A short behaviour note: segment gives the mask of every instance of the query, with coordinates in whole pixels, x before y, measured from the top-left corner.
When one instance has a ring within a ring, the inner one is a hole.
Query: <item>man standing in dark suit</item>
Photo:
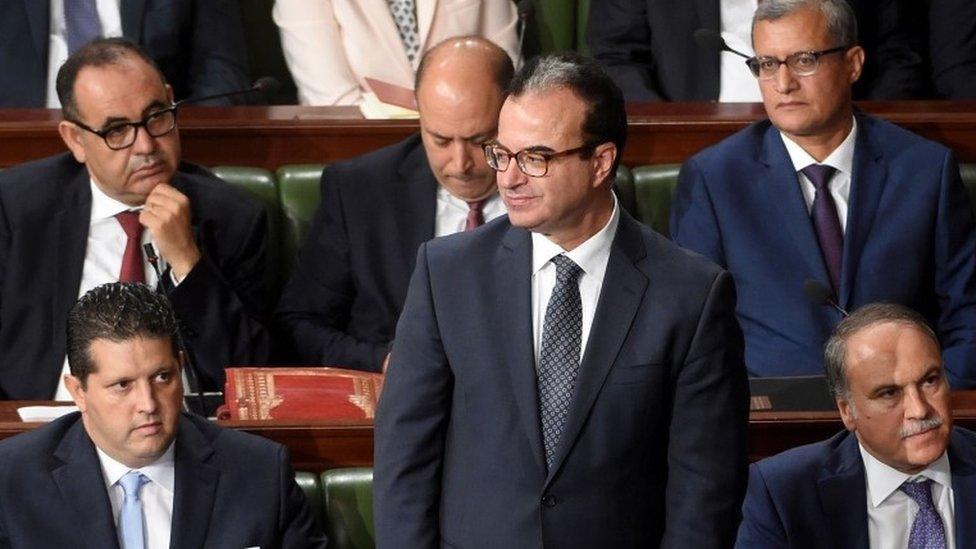
[[[746,386],[731,278],[714,264],[678,248],[629,216],[611,193],[613,177],[627,134],[622,93],[594,62],[574,54],[556,54],[529,61],[514,78],[500,115],[498,137],[484,146],[489,165],[500,172],[498,186],[510,214],[475,231],[433,240],[421,246],[397,334],[376,421],[375,442],[374,512],[378,547],[724,547],[733,541],[745,475]]]
[[[694,35],[697,30],[704,29],[721,34],[732,48],[748,54],[751,50],[748,33],[749,14],[757,8],[758,0],[592,0],[587,29],[588,44],[593,55],[622,88],[628,101],[759,101],[754,84],[745,80],[748,76],[741,56],[697,44]],[[925,79],[921,40],[916,28],[919,24],[916,14],[923,15],[912,0],[848,0],[855,13],[860,37],[867,59],[864,74],[853,93],[857,99],[908,99],[917,97],[924,91]]]
[[[929,55],[934,88],[939,97],[950,99],[976,99],[976,3],[969,0],[932,0],[928,3],[928,27]]]
[[[165,297],[138,283],[111,283],[97,287],[80,299],[70,312],[67,325],[70,372],[65,381],[81,413],[71,413],[49,425],[0,443],[0,546],[11,548],[91,548],[150,549],[176,547],[238,548],[243,547],[309,548],[327,545],[294,478],[286,448],[258,437],[213,426],[205,419],[181,413],[182,393],[180,356],[175,340],[178,323]]]
[[[63,65],[58,78],[64,120],[58,128],[70,152],[2,171],[0,180],[0,399],[71,399],[59,380],[67,369],[63,327],[69,306],[89,289],[109,281],[141,281],[160,286],[168,294],[184,327],[183,335],[205,388],[221,388],[227,364],[265,360],[270,340],[261,322],[267,313],[265,245],[267,236],[265,212],[242,193],[213,177],[176,172],[181,151],[172,92],[150,60],[137,47],[122,39],[101,39],[79,50]],[[152,244],[159,257],[158,262],[142,254],[146,244]]]
[[[97,37],[124,37],[141,46],[160,68],[179,99],[198,97],[243,89],[248,86],[248,66],[239,6],[235,0],[118,0],[106,2],[101,0],[8,0],[0,3],[0,107],[59,107],[54,80],[61,64],[83,44]],[[214,100],[212,104],[229,104],[234,98]]]
[[[825,361],[828,380],[847,431],[826,441],[790,450],[752,465],[737,548],[826,548],[851,547],[967,548],[976,545],[976,433],[952,426],[950,391],[942,365],[938,339],[920,315],[900,305],[876,304],[863,307],[841,322],[825,347]]]
[[[755,14],[753,38],[758,56],[750,61],[759,82],[769,120],[756,123],[688,160],[682,168],[671,212],[671,237],[680,245],[702,253],[729,270],[737,282],[739,320],[745,334],[747,367],[752,376],[816,375],[822,371],[821,347],[841,315],[834,308],[811,303],[804,294],[805,281],[812,279],[828,289],[832,301],[848,311],[868,302],[893,301],[920,311],[940,332],[948,379],[954,387],[976,386],[976,237],[971,206],[951,151],[881,120],[852,111],[850,86],[860,78],[865,53],[856,44],[854,14],[842,0],[821,0],[799,3],[788,0],[764,0]]]
[[[338,365],[361,370],[380,371],[387,357],[419,244],[430,239],[475,227],[504,213],[504,206],[495,189],[495,173],[486,165],[481,145],[495,135],[504,88],[514,71],[510,58],[501,48],[482,38],[462,37],[444,41],[425,54],[418,70],[416,87],[420,114],[421,134],[389,147],[327,168],[321,177],[322,200],[310,228],[295,271],[280,300],[276,315],[286,353],[290,348],[301,362]]]

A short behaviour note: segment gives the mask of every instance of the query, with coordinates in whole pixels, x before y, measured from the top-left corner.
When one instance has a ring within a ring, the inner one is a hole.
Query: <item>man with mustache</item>
[[[227,364],[264,360],[270,340],[260,320],[266,313],[265,274],[266,217],[262,209],[242,193],[208,174],[179,172],[180,144],[173,94],[159,70],[140,48],[121,38],[97,39],[75,52],[59,70],[57,90],[61,98],[63,121],[57,127],[69,152],[0,172],[0,399],[71,399],[61,380],[66,372],[64,324],[68,310],[78,297],[97,285],[114,281],[144,282],[166,291],[183,326],[182,334],[205,389],[222,388]],[[143,249],[151,243],[160,259],[154,266]]]
[[[482,37],[460,37],[446,40],[428,51],[420,62],[415,86],[420,115],[421,133],[384,149],[326,168],[321,179],[322,201],[311,225],[293,275],[283,293],[275,315],[284,346],[298,361],[319,364],[334,364],[361,370],[381,371],[389,353],[396,322],[404,302],[418,246],[431,238],[474,229],[506,212],[495,188],[495,173],[487,165],[480,146],[494,137],[505,88],[515,69],[504,50]]]
[[[824,357],[827,380],[847,430],[823,442],[790,450],[752,465],[737,546],[744,548],[799,547],[808,548],[859,547],[962,548],[976,545],[976,434],[952,425],[950,392],[943,366],[938,339],[921,315],[898,304],[872,304],[861,308],[839,324],[825,346]]]

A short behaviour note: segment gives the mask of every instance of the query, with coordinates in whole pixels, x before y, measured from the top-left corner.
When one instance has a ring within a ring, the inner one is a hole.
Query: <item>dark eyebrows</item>
[[[470,136],[459,137],[461,140],[470,142],[481,141],[485,141],[489,139],[494,135],[495,131],[490,131],[488,132],[483,132]],[[449,136],[445,136],[425,128],[425,131],[434,138],[443,141],[451,141],[455,138]]]
[[[171,105],[157,99],[152,102],[141,111],[143,118],[154,112]],[[137,123],[142,121],[132,121],[125,117],[112,116],[107,118],[101,125],[102,130],[118,123],[126,124]]]

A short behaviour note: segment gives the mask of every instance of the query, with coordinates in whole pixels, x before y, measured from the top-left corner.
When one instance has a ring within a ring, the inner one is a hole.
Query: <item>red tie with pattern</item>
[[[145,272],[141,246],[141,239],[143,228],[138,219],[139,213],[135,211],[124,211],[114,215],[128,237],[122,260],[121,271],[119,277],[119,282],[136,282],[145,283]]]
[[[484,221],[482,210],[485,200],[473,201],[467,202],[469,209],[464,230],[465,232],[473,230],[482,225]]]

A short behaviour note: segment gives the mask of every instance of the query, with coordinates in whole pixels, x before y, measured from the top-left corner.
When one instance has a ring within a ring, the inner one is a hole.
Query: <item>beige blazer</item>
[[[387,0],[276,0],[273,10],[273,17],[280,31],[285,58],[297,86],[299,103],[309,105],[358,105],[362,100],[362,92],[367,89],[364,78],[370,77],[412,89],[418,58],[413,64],[409,62]],[[478,35],[488,38],[506,50],[513,59],[517,60],[516,6],[511,0],[416,0],[421,53],[447,38],[462,35]]]

